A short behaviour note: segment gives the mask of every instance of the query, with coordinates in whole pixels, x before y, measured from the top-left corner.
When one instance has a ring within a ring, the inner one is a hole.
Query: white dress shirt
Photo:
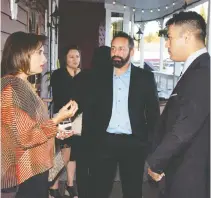
[[[190,55],[186,61],[185,61],[183,69],[181,74],[180,77],[181,79],[182,76],[186,71],[194,60],[201,55],[205,53],[207,53],[207,49],[205,48],[203,48],[195,52],[191,55]]]

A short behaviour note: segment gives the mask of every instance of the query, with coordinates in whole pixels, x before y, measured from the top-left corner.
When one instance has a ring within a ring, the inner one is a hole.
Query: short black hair
[[[201,15],[196,12],[192,11],[187,11],[189,12],[181,12],[173,15],[173,17],[166,22],[166,26],[167,28],[171,25],[176,24],[174,25],[179,25],[179,26],[187,24],[188,25],[195,30],[199,31],[198,32],[196,35],[198,39],[203,41],[204,42],[205,42],[206,32],[206,23],[204,19]]]
[[[126,38],[128,40],[129,46],[130,49],[134,48],[134,42],[133,38],[126,33],[122,31],[118,32],[114,35],[114,36],[112,40],[112,42],[115,38],[120,37]]]

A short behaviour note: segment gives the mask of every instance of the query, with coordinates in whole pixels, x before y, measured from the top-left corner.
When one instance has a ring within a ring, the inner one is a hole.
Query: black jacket
[[[159,123],[156,129],[153,154],[147,160],[151,169],[155,172],[165,172],[166,188],[164,198],[209,198],[209,170],[210,162],[209,158],[210,154],[210,85],[210,57],[207,52],[198,57],[190,66],[178,82],[169,99],[164,110]]]
[[[74,79],[68,72],[66,68],[62,68],[55,70],[52,74],[50,84],[52,88],[53,102],[53,113],[58,113],[59,110],[72,99],[74,99],[74,82],[73,78]]]
[[[129,116],[131,124],[132,129],[132,133],[140,139],[144,146],[148,146],[152,139],[154,127],[160,113],[156,86],[154,78],[153,73],[144,70],[131,65],[131,75],[129,91],[128,106]],[[90,108],[90,112],[92,112],[89,130],[92,135],[97,143],[100,143],[100,139],[105,135],[111,116],[112,111],[113,95],[113,68],[109,69],[101,75],[97,76],[93,82],[92,96]]]

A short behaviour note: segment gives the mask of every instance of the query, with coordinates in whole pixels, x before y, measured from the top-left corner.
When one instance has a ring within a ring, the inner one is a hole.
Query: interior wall
[[[63,65],[63,58],[64,58],[63,54],[64,48],[70,45],[78,45],[82,52],[82,68],[86,69],[91,67],[91,61],[93,53],[95,47],[99,46],[99,30],[100,24],[104,23],[105,19],[105,12],[104,3],[75,2],[65,0],[60,1],[59,9],[61,12],[59,30],[59,39],[58,37],[59,45],[59,57],[62,68]]]

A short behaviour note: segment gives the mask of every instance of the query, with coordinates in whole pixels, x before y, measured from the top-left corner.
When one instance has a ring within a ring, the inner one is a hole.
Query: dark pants
[[[91,181],[91,177],[90,173],[89,164],[85,161],[82,159],[76,161],[76,180],[78,192],[79,197],[82,198],[89,198],[93,197],[91,195],[90,189]]]
[[[49,172],[47,170],[46,172],[36,175],[30,178],[21,184],[19,186],[18,191],[16,195],[16,198],[48,198],[49,196],[48,190],[49,186],[48,181],[48,176]]]
[[[121,180],[123,195],[124,198],[142,198],[142,183],[143,179],[144,165],[146,154],[146,150],[139,139],[132,135],[123,135],[107,134],[104,140],[100,143],[99,149],[97,149],[98,153],[94,162],[93,177],[93,186],[92,184],[94,194],[93,198],[108,198],[112,190],[113,183],[115,175],[116,175],[117,165],[119,165],[120,176]]]
[[[79,198],[91,198],[92,196],[91,188],[92,184],[92,178],[91,169],[93,161],[93,153],[88,145],[87,147],[84,139],[82,139],[81,140],[80,149],[80,153],[77,157],[76,162],[76,179],[77,187]],[[81,141],[83,140],[83,142]]]

